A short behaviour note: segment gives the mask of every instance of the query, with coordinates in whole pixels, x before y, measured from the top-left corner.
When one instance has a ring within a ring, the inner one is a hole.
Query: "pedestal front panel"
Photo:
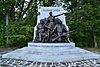
[[[71,48],[75,48],[75,43],[72,42],[68,43],[37,43],[29,42],[28,45],[28,47],[62,47]]]

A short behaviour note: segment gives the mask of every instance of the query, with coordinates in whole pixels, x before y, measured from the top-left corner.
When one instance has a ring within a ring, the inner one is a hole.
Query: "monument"
[[[42,8],[38,9],[39,15],[37,17],[37,23],[35,27],[34,28],[34,32],[33,41],[28,43],[28,47],[24,47],[3,55],[2,58],[11,58],[25,60],[29,61],[44,62],[64,62],[75,61],[87,59],[96,59],[100,58],[100,55],[92,53],[92,52],[76,47],[75,48],[75,43],[70,41],[69,36],[69,30],[67,25],[66,24],[65,12],[63,8],[59,7],[40,7]]]

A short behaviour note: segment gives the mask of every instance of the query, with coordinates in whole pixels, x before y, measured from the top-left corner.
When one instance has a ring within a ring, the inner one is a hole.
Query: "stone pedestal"
[[[30,61],[43,62],[64,62],[75,61],[89,59],[96,59],[100,58],[100,55],[96,54],[93,53],[83,49],[81,49],[77,47],[76,48],[74,43],[55,43],[57,44],[53,43],[46,43],[48,44],[44,43],[28,43],[28,47],[23,47],[25,48],[18,49],[9,53],[3,55],[2,57],[5,58],[9,58],[18,59]]]
[[[70,49],[71,48],[75,48],[75,43],[72,42],[68,43],[39,43],[29,42],[28,45],[28,47],[36,47],[34,46],[41,47],[65,47]]]

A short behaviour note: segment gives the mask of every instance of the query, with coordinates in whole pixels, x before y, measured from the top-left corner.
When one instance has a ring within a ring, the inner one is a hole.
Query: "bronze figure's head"
[[[49,12],[49,15],[52,16],[52,12]]]

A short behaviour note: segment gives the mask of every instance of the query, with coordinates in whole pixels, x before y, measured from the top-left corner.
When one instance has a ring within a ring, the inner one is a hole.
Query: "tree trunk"
[[[97,47],[96,35],[93,35],[94,41],[94,47],[97,48],[98,46]]]
[[[8,18],[9,20],[8,16],[8,12],[6,15],[6,47],[8,44]]]
[[[20,19],[24,16],[22,15],[24,6],[25,0],[23,0],[22,3],[21,9],[19,15],[19,19]]]
[[[26,9],[23,11],[22,16],[24,16],[24,15],[30,7],[33,1],[34,0],[30,0],[30,1]],[[37,3],[37,0],[36,1]]]

